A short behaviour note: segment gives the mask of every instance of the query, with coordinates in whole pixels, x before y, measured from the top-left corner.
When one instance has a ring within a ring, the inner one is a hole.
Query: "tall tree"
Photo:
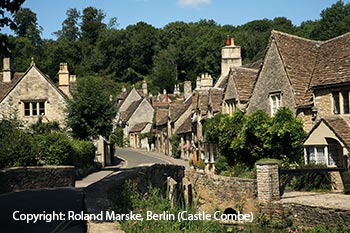
[[[112,98],[113,83],[105,79],[98,77],[91,76],[78,79],[77,89],[72,100],[69,101],[67,109],[68,115],[68,119],[67,121],[68,125],[72,130],[73,137],[81,139],[91,139],[96,138],[100,135],[107,137],[111,134],[113,120],[116,114],[115,103]]]
[[[38,25],[36,13],[35,13],[28,8],[24,8],[16,13],[14,17],[14,20],[17,25],[15,32],[19,37],[25,37],[29,39],[31,43],[35,46],[39,46],[42,42],[41,37],[40,35],[42,31],[42,27]]]
[[[4,0],[0,1],[0,28],[5,27],[3,26],[8,26],[13,30],[15,30],[17,25],[16,24],[12,19],[11,16],[12,16],[19,10],[20,10],[21,5],[23,4],[25,0]]]
[[[75,8],[71,8],[66,11],[67,18],[63,21],[62,25],[62,29],[54,33],[58,38],[58,40],[66,39],[72,41],[74,41],[78,40],[80,32],[79,22],[81,15],[80,17],[80,12]]]

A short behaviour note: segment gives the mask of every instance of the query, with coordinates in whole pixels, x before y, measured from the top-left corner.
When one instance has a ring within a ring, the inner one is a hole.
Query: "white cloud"
[[[189,8],[201,7],[199,6],[210,4],[212,0],[178,0],[179,5],[183,7],[191,7]]]

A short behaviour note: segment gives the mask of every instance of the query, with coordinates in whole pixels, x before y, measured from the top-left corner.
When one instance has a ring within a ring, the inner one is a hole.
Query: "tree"
[[[176,52],[176,48],[172,47],[163,50],[158,53],[159,54],[154,57],[154,64],[152,78],[151,83],[152,81],[153,86],[166,89],[169,94],[172,90],[173,92],[174,85],[177,81],[177,75]],[[159,88],[158,91],[162,91]]]
[[[71,8],[66,11],[67,18],[63,21],[62,25],[62,29],[54,33],[58,38],[58,40],[66,39],[70,41],[77,41],[79,37],[80,33],[79,22],[80,17],[81,19],[80,12],[75,8]]]
[[[67,113],[68,111],[68,117],[67,124],[72,130],[73,137],[81,139],[91,139],[96,138],[100,135],[107,137],[109,136],[112,130],[112,126],[113,120],[116,115],[115,103],[112,98],[113,82],[109,80],[94,76],[90,76],[78,79],[77,89],[75,93],[73,93],[74,98],[68,102]]]
[[[339,0],[329,8],[327,8],[321,12],[321,19],[317,23],[314,29],[311,34],[312,39],[325,40],[330,39],[350,31],[350,3],[344,4],[344,1]]]
[[[33,12],[28,8],[24,8],[17,12],[14,16],[14,20],[17,25],[16,29],[14,30],[16,34],[20,37],[25,37],[29,39],[31,43],[35,46],[37,46],[41,44],[41,39],[40,35],[42,31],[42,27],[39,26],[37,22],[37,18],[35,13]]]
[[[0,28],[2,28],[5,26],[9,26],[12,30],[16,29],[16,23],[10,18],[19,10],[20,10],[21,5],[23,4],[25,0],[2,0],[4,1],[0,1]]]

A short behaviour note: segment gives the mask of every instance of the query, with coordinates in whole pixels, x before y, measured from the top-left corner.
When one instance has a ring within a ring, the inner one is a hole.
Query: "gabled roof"
[[[296,105],[301,106],[309,103],[312,99],[312,94],[309,90],[309,85],[312,77],[316,62],[320,46],[322,42],[310,40],[299,37],[285,33],[273,30],[271,34],[270,43],[269,48],[272,43],[276,43],[279,53],[283,63],[284,68],[294,92],[295,96]]]
[[[138,107],[141,103],[144,100],[142,99],[132,102],[126,111],[121,112],[121,114],[120,118],[123,122],[127,122]]]
[[[148,124],[152,124],[148,122],[141,122],[143,123],[139,123],[135,125],[130,129],[129,133],[140,132],[142,132]]]
[[[223,90],[221,87],[220,89],[216,88],[212,88],[210,91],[210,95],[209,104],[211,107],[211,109],[214,113],[222,111],[221,110],[221,106],[223,99]]]
[[[167,124],[168,116],[168,109],[157,109],[156,112],[156,126],[166,125]]]
[[[329,117],[325,117],[318,121],[318,122],[312,129],[309,133],[308,136],[309,137],[322,122],[326,124],[334,133],[338,138],[340,140],[348,147],[350,147],[350,120],[341,116],[327,116]]]
[[[0,102],[2,102],[5,97],[14,89],[29,72],[32,69],[36,69],[45,80],[61,95],[65,98],[67,99],[68,98],[53,82],[49,77],[36,67],[35,63],[33,61],[32,63],[27,70],[23,73],[15,72],[13,75],[11,82],[3,82],[3,73],[0,73]]]
[[[230,99],[237,98],[241,101],[248,102],[251,96],[252,96],[253,92],[257,79],[259,70],[255,69],[248,68],[242,67],[237,67],[230,70],[229,76],[225,92],[225,99]],[[235,94],[236,92],[238,96],[236,97]],[[232,89],[235,87],[235,90]]]
[[[183,134],[192,132],[192,122],[191,115],[189,115],[181,125],[176,131],[175,134]]]
[[[311,84],[311,87],[315,87],[329,85],[336,85],[350,82],[350,33],[348,33],[338,37],[328,40],[322,43],[320,49],[318,59],[315,66],[315,69]]]

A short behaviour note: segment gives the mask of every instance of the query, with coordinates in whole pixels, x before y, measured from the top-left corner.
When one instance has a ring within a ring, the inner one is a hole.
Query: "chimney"
[[[12,66],[11,59],[8,57],[4,58],[3,59],[3,82],[11,82],[12,78]]]
[[[221,71],[221,76],[226,76],[229,72],[232,67],[242,66],[241,51],[241,47],[235,45],[234,43],[234,39],[228,36],[226,40],[225,46],[222,48],[222,52]]]
[[[181,93],[180,94],[180,89],[178,84],[175,84],[174,89],[174,95],[178,95],[178,97]]]
[[[197,90],[201,89],[201,79],[199,75],[196,80],[196,86],[195,90]]]
[[[203,74],[202,73],[201,82],[201,89],[208,90],[213,87],[213,80],[211,76],[212,75],[210,75],[207,73]]]
[[[192,90],[191,81],[185,81],[184,84],[184,95],[185,99],[186,99],[192,95]]]
[[[144,96],[147,96],[148,95],[148,91],[147,84],[146,80],[143,80],[142,85],[142,89]]]
[[[122,92],[126,92],[126,87],[124,86],[122,86]]]
[[[60,63],[60,66],[58,74],[59,76],[59,87],[63,93],[64,93],[69,97],[71,97],[71,94],[69,89],[70,83],[70,77],[68,69],[68,67],[67,63]]]

